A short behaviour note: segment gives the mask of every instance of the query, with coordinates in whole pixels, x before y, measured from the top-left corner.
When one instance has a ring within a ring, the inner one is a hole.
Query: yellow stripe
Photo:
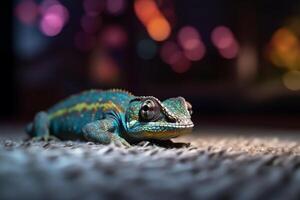
[[[56,117],[58,117],[69,113],[76,112],[80,112],[84,110],[88,110],[88,111],[92,110],[96,110],[101,109],[105,112],[110,110],[114,110],[118,112],[123,112],[123,109],[115,104],[111,101],[110,101],[103,103],[98,103],[100,102],[88,104],[84,102],[85,103],[80,103],[75,105],[72,107],[62,109],[57,111],[49,115],[50,120]]]

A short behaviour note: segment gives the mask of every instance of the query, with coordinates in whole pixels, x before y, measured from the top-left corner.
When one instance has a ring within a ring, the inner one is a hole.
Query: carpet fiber
[[[269,134],[257,136],[247,134],[242,136],[229,130],[232,134],[218,134],[211,133],[197,134],[181,138],[176,141],[191,142],[192,146],[179,148],[164,148],[148,142],[143,142],[129,148],[125,148],[112,145],[107,146],[75,141],[26,142],[16,137],[12,139],[1,138],[0,147],[0,199],[128,199],[241,199],[300,199],[300,146],[299,137],[294,135],[288,137],[280,135],[279,137]]]

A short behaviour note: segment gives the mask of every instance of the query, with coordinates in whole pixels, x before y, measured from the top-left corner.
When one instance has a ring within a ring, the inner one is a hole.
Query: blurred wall
[[[6,11],[7,25],[12,27],[12,31],[6,30],[4,40],[6,57],[10,60],[4,76],[9,81],[3,81],[7,94],[3,104],[7,105],[2,113],[3,120],[12,115],[14,119],[29,119],[37,111],[46,108],[62,98],[74,93],[91,88],[125,88],[139,95],[153,95],[163,99],[173,96],[183,96],[193,103],[195,117],[242,115],[280,116],[284,119],[297,118],[300,112],[299,100],[300,82],[300,53],[299,4],[297,0],[279,1],[252,1],[222,0],[200,1],[194,0],[182,1],[138,0],[134,1],[122,0],[107,1],[103,0],[66,1],[60,0],[15,0],[9,5],[11,12]]]

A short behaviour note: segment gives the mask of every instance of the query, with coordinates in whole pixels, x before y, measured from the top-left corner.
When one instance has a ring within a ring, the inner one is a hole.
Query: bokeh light
[[[134,6],[135,12],[137,16],[145,26],[149,23],[150,20],[157,17],[161,15],[160,11],[158,9],[156,4],[154,0],[136,0],[134,4]]]
[[[275,65],[279,67],[284,67],[290,70],[293,70],[300,69],[300,43],[299,39],[296,34],[291,31],[290,29],[286,28],[279,28],[273,35],[269,46],[269,50],[267,53],[271,62]]]
[[[41,2],[39,6],[39,10],[42,15],[46,13],[46,10],[50,7],[54,5],[58,5],[61,3],[57,0],[45,0],[41,1]]]
[[[239,51],[239,47],[238,43],[234,41],[235,42],[231,43],[228,47],[219,49],[219,52],[221,56],[227,59],[232,59],[237,57]]]
[[[106,8],[108,12],[109,13],[113,15],[118,15],[122,14],[126,7],[126,1],[124,0],[107,0],[106,3]]]
[[[83,6],[85,11],[87,15],[93,16],[97,16],[104,10],[105,6],[105,2],[101,0],[84,0],[83,2]]]
[[[69,17],[69,15],[68,11],[63,5],[59,4],[54,4],[44,10],[44,12],[40,22],[40,29],[44,35],[45,34],[47,36],[55,36],[59,34],[62,30]]]
[[[152,59],[155,55],[157,50],[157,46],[155,42],[153,40],[149,39],[142,39],[144,40],[140,40],[137,45],[137,54],[143,59],[147,60]]]
[[[202,41],[199,41],[196,46],[192,49],[185,49],[184,52],[185,55],[189,60],[194,61],[198,61],[202,59],[205,55],[206,49]]]
[[[101,54],[99,55],[95,55],[92,57],[92,61],[90,71],[90,77],[92,81],[100,83],[106,83],[110,84],[116,82],[118,79],[120,74],[120,70],[119,67],[116,62],[112,58],[105,54]]]
[[[193,27],[189,26],[184,26],[186,27],[181,28],[178,34],[178,41],[181,46],[185,49],[192,49],[196,46],[200,39],[200,36],[197,30]]]
[[[172,55],[170,62],[171,62],[171,66],[174,71],[178,73],[183,73],[189,70],[190,66],[191,66],[191,62],[187,59],[181,51],[177,51],[176,53]]]
[[[58,15],[52,14],[46,14],[42,19],[40,23],[40,28],[43,33],[48,36],[54,36],[58,35],[61,31],[63,27],[63,22],[62,17],[61,19]]]
[[[299,91],[300,89],[300,71],[299,71],[294,70],[290,71],[284,74],[282,79],[284,86],[290,90],[295,91]]]
[[[85,15],[83,17],[82,15],[81,22],[81,26],[84,31],[88,33],[95,33],[99,30],[101,23],[101,19],[102,18],[93,16]]]
[[[104,29],[100,37],[100,41],[102,45],[106,45],[107,47],[114,48],[119,48],[124,46],[127,42],[128,37],[126,32],[125,31],[121,26],[117,25],[110,25]]]
[[[297,43],[299,42],[297,37],[292,31],[287,28],[279,28],[274,34],[272,38],[273,45],[277,48],[278,51],[283,52],[287,52],[292,49],[295,48],[297,48],[299,44]]]
[[[146,28],[148,33],[153,40],[159,41],[163,41],[167,39],[170,36],[171,32],[171,28],[170,24],[166,18],[163,15],[158,8],[154,0],[136,0],[134,4],[134,7],[136,15]]]
[[[53,14],[57,15],[62,19],[64,24],[66,24],[69,19],[69,13],[66,7],[61,4],[56,4],[49,6],[45,11],[44,13],[41,13],[45,15],[49,14]]]
[[[187,71],[190,68],[191,64],[191,63],[184,54],[178,45],[178,44],[172,41],[166,41],[162,46],[160,50],[160,55],[163,61],[171,66],[172,70],[178,73],[183,73]]]
[[[180,50],[179,46],[174,42],[172,41],[169,41],[165,42],[162,46],[160,50],[160,55],[163,61],[168,64],[172,64],[173,60],[172,58],[176,53],[180,51]]]
[[[38,5],[32,0],[22,0],[15,8],[15,14],[18,19],[23,23],[27,25],[33,25],[36,21],[38,14]]]
[[[192,61],[196,61],[200,60],[204,57],[206,50],[206,49],[202,41],[201,42],[201,37],[197,30],[193,27],[189,26],[184,26],[186,27],[181,28],[178,34],[177,38],[179,43],[183,49],[184,51],[185,56],[190,60]]]
[[[233,43],[234,39],[233,35],[230,29],[224,26],[219,26],[213,29],[211,38],[213,42],[213,43],[217,48],[222,49],[227,48]]]
[[[43,35],[41,35],[39,31],[34,27],[27,27],[19,26],[21,27],[16,27],[14,37],[15,40],[14,45],[14,50],[17,56],[24,59],[31,59],[43,53],[46,48],[48,44],[48,41],[44,39]]]
[[[157,41],[162,41],[166,40],[169,36],[171,32],[171,28],[170,25],[166,19],[162,17],[158,17],[152,20],[151,20],[147,26],[147,30],[149,34],[151,37],[152,38]]]
[[[248,43],[246,43],[241,46],[238,57],[236,63],[237,70],[236,71],[237,76],[239,83],[246,84],[251,82],[254,81],[257,76],[258,70],[258,61],[259,63],[258,56],[259,54],[255,45]]]
[[[228,27],[224,26],[218,26],[214,28],[211,35],[211,39],[214,45],[219,51],[220,55],[225,58],[230,59],[235,58],[238,54],[239,49],[239,45],[234,36],[232,32]]]

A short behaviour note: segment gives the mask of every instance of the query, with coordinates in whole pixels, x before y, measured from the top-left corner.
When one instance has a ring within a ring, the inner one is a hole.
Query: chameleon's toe
[[[119,146],[130,147],[132,146],[124,139],[116,135],[112,135],[111,139],[111,143],[112,141],[115,145]]]
[[[60,141],[60,139],[55,136],[51,135],[50,135],[47,137],[48,141]]]
[[[36,137],[32,137],[31,140],[31,141],[35,142],[40,141],[42,141],[42,136],[34,136]]]
[[[44,141],[46,142],[54,140],[52,141],[58,141],[60,140],[56,137],[52,135],[44,135],[42,136],[36,136],[31,138],[31,140],[35,142],[40,141]]]

